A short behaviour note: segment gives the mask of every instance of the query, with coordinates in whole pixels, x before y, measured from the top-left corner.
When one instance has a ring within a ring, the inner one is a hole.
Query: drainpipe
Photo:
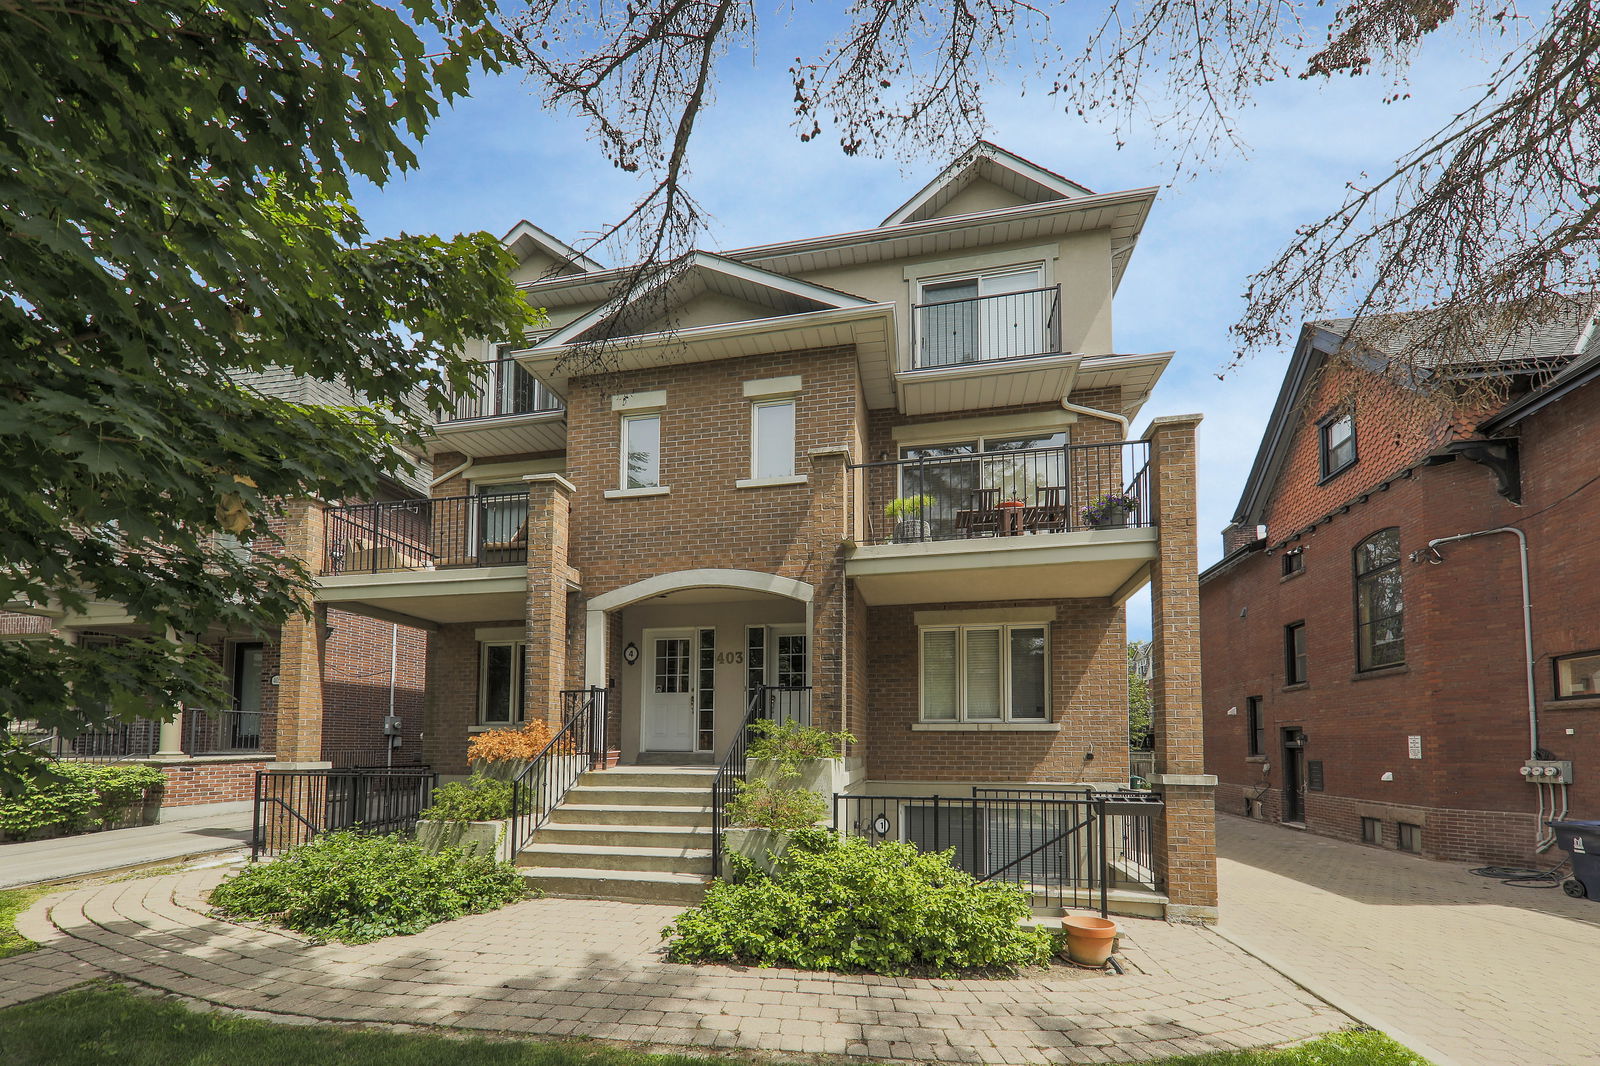
[[[1060,402],[1060,406],[1067,411],[1115,422],[1121,427],[1121,439],[1126,441],[1129,437],[1129,421],[1125,416],[1111,412],[1075,404],[1064,398]]]
[[[469,456],[463,463],[441,475],[431,479],[429,483],[430,492],[434,488],[472,467],[475,460]]]
[[[1524,636],[1528,719],[1529,723],[1529,759],[1539,759],[1540,743],[1535,681],[1535,663],[1531,632],[1531,599],[1529,587],[1529,572],[1527,538],[1522,530],[1511,525],[1429,540],[1427,549],[1434,549],[1441,544],[1497,534],[1512,534],[1518,538],[1522,589],[1522,612]]]

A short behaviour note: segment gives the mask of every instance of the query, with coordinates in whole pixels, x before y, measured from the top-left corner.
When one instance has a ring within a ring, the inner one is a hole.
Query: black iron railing
[[[190,755],[245,754],[271,751],[275,748],[276,730],[276,716],[271,713],[233,709],[213,710],[187,708],[184,715],[183,728],[183,750]]]
[[[482,384],[478,389],[456,395],[454,407],[441,422],[452,423],[502,417],[560,412],[563,408],[562,400],[511,358],[486,361]]]
[[[147,758],[159,751],[160,722],[153,719],[138,719],[130,722],[111,723],[98,728],[68,733],[30,721],[11,721],[6,724],[6,736],[41,756],[72,761],[114,762]]]
[[[438,775],[425,768],[270,771],[258,771],[255,784],[253,825],[251,843],[252,859],[281,852],[328,832],[346,829],[368,834],[413,832],[420,812],[429,806]]]
[[[608,690],[597,687],[562,692],[562,725],[545,747],[513,779],[512,816],[510,828],[510,845],[513,856],[525,848],[584,772],[602,766],[606,757]]]
[[[329,508],[324,517],[325,574],[366,573],[522,564],[527,557],[529,511],[527,495],[511,494],[386,501]]]
[[[1109,912],[1109,892],[1120,888],[1160,891],[1151,853],[1151,818],[1160,809],[1160,799],[1151,794],[1109,793],[1080,790],[975,788],[970,797],[834,795],[834,825],[841,835],[862,837],[875,842],[900,839],[924,851],[953,850],[953,862],[979,880],[1017,883],[1041,907],[1098,907],[1103,915]]]
[[[1148,441],[1124,441],[1011,450],[1005,449],[856,464],[861,479],[868,544],[909,543],[1068,532],[1089,529],[1155,526],[1155,515],[1149,489]]]
[[[914,369],[928,369],[1016,359],[1061,352],[1059,301],[1059,286],[1008,293],[913,305],[914,339]]]
[[[756,721],[769,721],[780,724],[793,721],[805,726],[811,725],[812,688],[808,686],[764,686],[754,686],[749,695],[746,714],[718,768],[712,787],[712,871],[715,876],[723,876],[722,861],[724,853],[723,833],[727,827],[726,807],[737,794],[740,784],[746,780],[748,765],[748,751]]]

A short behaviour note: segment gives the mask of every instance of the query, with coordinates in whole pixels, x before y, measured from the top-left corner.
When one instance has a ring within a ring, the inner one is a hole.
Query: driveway
[[[1600,1017],[1593,998],[1600,985],[1600,902],[1569,899],[1557,888],[1519,888],[1470,874],[1466,867],[1339,841],[1227,815],[1218,815],[1221,916],[1219,932],[1348,1013],[1434,1058],[1442,1066],[1504,1066],[1516,1062],[1545,1066],[1600,1066]]]

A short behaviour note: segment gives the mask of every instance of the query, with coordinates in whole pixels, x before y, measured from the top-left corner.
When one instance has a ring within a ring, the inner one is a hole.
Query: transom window
[[[524,687],[526,647],[524,642],[509,641],[505,642],[485,642],[480,645],[479,721],[484,724],[505,724],[522,721],[524,713]]]
[[[661,416],[659,412],[641,414],[623,415],[621,422],[621,482],[624,489],[654,488],[660,486],[661,434]]]
[[[1398,528],[1390,528],[1374,534],[1356,546],[1354,551],[1357,663],[1358,670],[1367,670],[1399,664],[1405,661],[1402,584]]]
[[[1353,414],[1347,411],[1331,415],[1319,422],[1321,466],[1321,476],[1325,481],[1353,465],[1357,457],[1355,430]]]
[[[921,629],[922,720],[931,722],[1042,721],[1048,720],[1048,628],[1041,625],[965,625]]]
[[[1562,657],[1555,659],[1556,699],[1587,698],[1600,696],[1600,650]]]
[[[796,402],[792,396],[783,399],[762,400],[752,404],[752,478],[761,479],[793,477],[795,469]]]

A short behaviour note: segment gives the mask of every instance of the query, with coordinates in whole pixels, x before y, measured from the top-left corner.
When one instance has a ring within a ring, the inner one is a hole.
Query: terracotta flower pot
[[[1072,961],[1084,966],[1097,967],[1104,966],[1112,952],[1118,928],[1114,921],[1093,916],[1070,915],[1062,920],[1067,937],[1068,954]]]

